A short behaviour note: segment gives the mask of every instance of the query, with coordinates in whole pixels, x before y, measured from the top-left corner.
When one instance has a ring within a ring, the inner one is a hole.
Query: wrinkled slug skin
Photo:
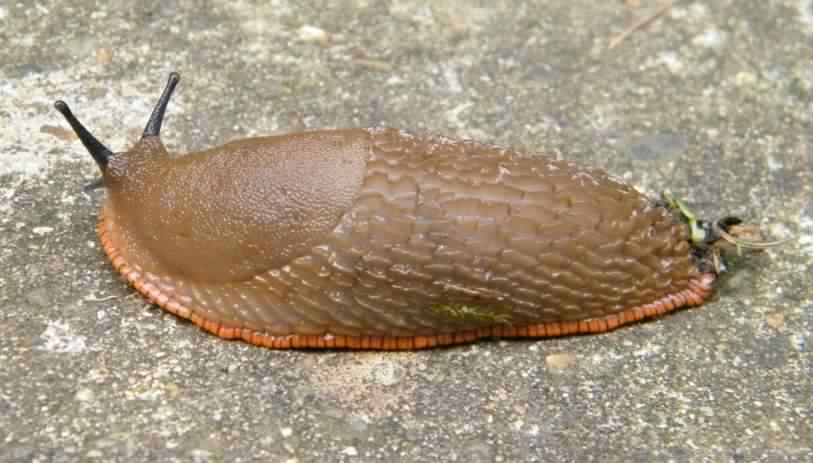
[[[170,160],[157,137],[145,138],[125,156],[112,157],[105,179],[108,193],[99,230],[113,263],[141,293],[168,310],[206,327],[225,327],[273,336],[302,335],[357,336],[434,336],[500,325],[513,327],[603,318],[682,294],[682,305],[697,298],[696,283],[702,276],[693,262],[686,227],[675,214],[598,170],[585,169],[574,164],[468,142],[421,138],[391,129],[356,129],[312,132],[245,140]]]

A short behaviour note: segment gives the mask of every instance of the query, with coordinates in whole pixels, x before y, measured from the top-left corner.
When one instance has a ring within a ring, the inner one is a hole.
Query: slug
[[[699,305],[710,296],[721,265],[712,245],[737,219],[712,224],[696,220],[679,202],[650,198],[600,170],[469,141],[418,136],[388,128],[322,130],[233,141],[219,147],[174,157],[159,139],[163,118],[180,75],[172,73],[139,141],[129,151],[114,153],[87,131],[62,100],[55,104],[100,168],[106,195],[97,229],[103,249],[118,272],[148,301],[221,337],[273,348],[417,349],[469,342],[486,337],[542,337],[603,332],[683,307]]]

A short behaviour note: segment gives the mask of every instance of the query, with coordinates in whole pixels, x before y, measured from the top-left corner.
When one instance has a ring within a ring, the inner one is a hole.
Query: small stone
[[[349,446],[344,449],[343,449],[341,453],[348,456],[356,456],[359,454],[358,453],[357,449],[353,446]]]
[[[59,353],[78,353],[83,352],[86,348],[85,337],[74,334],[67,323],[59,321],[48,322],[48,325],[41,335],[42,343],[41,349],[52,352]]]
[[[202,449],[191,449],[188,453],[194,463],[204,463],[212,460],[213,455],[210,451]]]
[[[784,314],[777,312],[767,315],[766,321],[769,326],[774,329],[781,329],[784,325]]]
[[[548,355],[545,360],[547,367],[553,369],[565,369],[570,367],[575,363],[577,359],[575,355],[570,353],[559,353]]]
[[[314,26],[308,25],[303,25],[298,31],[299,37],[301,41],[308,42],[315,42],[322,43],[327,42],[327,33],[322,29]]]
[[[716,50],[722,49],[724,47],[726,40],[726,35],[722,32],[715,28],[711,28],[694,37],[692,41],[693,45]]]
[[[293,433],[293,432],[292,428],[288,427],[284,427],[280,429],[280,432],[283,438],[287,438],[291,436]]]
[[[113,53],[111,49],[102,47],[96,50],[96,60],[98,64],[108,64],[112,62],[113,57]]]
[[[32,230],[33,233],[39,236],[42,236],[50,233],[53,232],[54,228],[52,227],[44,226],[40,226],[42,227],[34,227]]]
[[[268,447],[272,445],[275,442],[273,437],[269,435],[263,437],[259,440],[260,444],[264,447]]]
[[[401,370],[397,365],[392,362],[386,361],[380,361],[375,367],[373,371],[373,378],[375,382],[384,386],[392,386],[400,382],[402,374]]]
[[[673,74],[680,74],[684,69],[684,63],[680,58],[678,54],[672,51],[666,51],[660,53],[658,57],[661,63]]]
[[[757,81],[757,77],[752,73],[742,71],[735,75],[735,86],[742,87],[751,86],[755,85]]]
[[[94,392],[90,389],[86,388],[81,388],[83,389],[78,390],[75,396],[78,401],[83,402],[89,402],[94,400],[95,396]]]
[[[809,347],[808,340],[809,336],[799,333],[791,336],[789,340],[790,344],[792,348],[799,352],[807,352]]]
[[[694,18],[699,20],[704,18],[709,15],[709,11],[708,7],[698,2],[693,2],[689,7],[689,14]]]

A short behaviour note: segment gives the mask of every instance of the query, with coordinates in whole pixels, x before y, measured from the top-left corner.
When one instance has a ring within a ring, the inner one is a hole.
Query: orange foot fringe
[[[239,339],[255,345],[276,349],[303,348],[386,350],[413,350],[467,343],[486,337],[552,337],[579,334],[590,334],[606,332],[627,324],[659,316],[685,306],[698,306],[713,292],[714,273],[705,273],[689,282],[689,289],[669,295],[651,303],[597,319],[543,323],[521,327],[500,325],[448,334],[417,336],[373,336],[319,335],[293,335],[281,336],[269,335],[246,328],[231,327],[203,318],[193,310],[171,299],[154,285],[144,280],[139,273],[128,264],[116,248],[109,234],[103,217],[97,228],[104,250],[119,273],[145,298],[170,313],[189,320],[203,329],[225,339]]]

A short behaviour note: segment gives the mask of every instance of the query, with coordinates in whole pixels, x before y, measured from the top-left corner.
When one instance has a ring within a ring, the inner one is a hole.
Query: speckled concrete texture
[[[465,461],[677,461],[745,462],[813,461],[813,289],[813,3],[808,0],[735,0],[677,1],[669,8],[648,0],[430,1],[111,1],[0,1],[0,462],[137,461]],[[272,351],[220,340],[143,302],[119,279],[104,258],[93,231],[103,190],[87,194],[81,188],[98,176],[95,165],[51,104],[63,97],[95,135],[117,151],[136,140],[171,69],[184,76],[163,128],[164,140],[176,152],[200,149],[240,137],[320,128],[382,125],[497,143],[599,166],[653,194],[668,189],[709,219],[734,214],[761,225],[771,238],[799,238],[783,247],[737,259],[709,304],[603,335],[530,341],[489,341],[455,348],[401,353]],[[608,48],[628,28],[660,10],[660,15]]]

